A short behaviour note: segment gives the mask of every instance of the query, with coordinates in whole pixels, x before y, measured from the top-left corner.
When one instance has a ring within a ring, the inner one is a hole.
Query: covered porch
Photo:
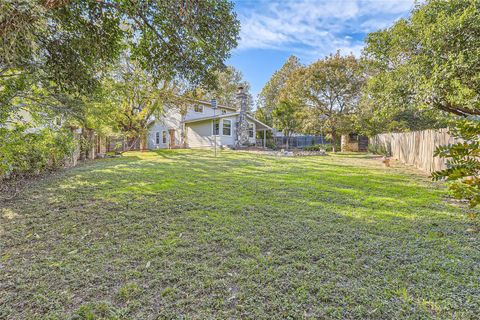
[[[273,132],[273,128],[267,125],[253,117],[249,115],[247,115],[248,120],[254,122],[255,124],[255,130],[254,134],[255,140],[255,147],[258,147],[266,149],[268,147],[266,146],[267,140],[267,131]]]

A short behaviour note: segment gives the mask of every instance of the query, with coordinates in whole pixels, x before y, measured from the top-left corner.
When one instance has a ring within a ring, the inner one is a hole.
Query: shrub
[[[277,148],[276,144],[271,140],[267,140],[266,143],[266,147],[273,150],[276,150]]]
[[[74,148],[73,138],[71,134],[68,130],[61,130],[55,131],[51,129],[47,128],[34,132],[28,131],[26,127],[19,125],[12,129],[1,128],[0,131],[0,162],[0,179],[11,178],[22,176],[36,175],[45,171],[57,169],[65,165]]]
[[[480,204],[480,162],[479,158],[480,152],[480,122],[476,120],[467,120],[458,121],[457,125],[449,130],[450,134],[459,140],[458,142],[448,145],[437,147],[433,156],[446,159],[447,168],[432,173],[433,180],[446,180],[449,184],[449,188],[455,198],[467,200],[472,208]]]
[[[324,150],[325,146],[323,145],[313,145],[305,147],[304,146],[303,150],[308,151],[317,151]]]
[[[332,144],[328,143],[326,144],[320,144],[304,147],[303,150],[308,151],[318,151],[323,150],[327,152],[331,152],[333,151],[333,147]],[[340,148],[338,144],[337,146],[337,150],[340,150]]]

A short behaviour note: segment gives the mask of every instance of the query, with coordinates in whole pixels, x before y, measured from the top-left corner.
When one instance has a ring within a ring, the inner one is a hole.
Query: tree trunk
[[[95,134],[93,130],[89,129],[88,128],[87,135],[88,146],[87,151],[87,158],[92,160],[93,159],[95,158]]]
[[[147,138],[145,133],[142,133],[140,137],[140,149],[142,152],[146,151],[147,147],[146,149],[147,142]]]
[[[184,122],[186,117],[186,115],[184,114],[182,114],[182,119],[181,132],[180,136],[181,134],[180,140],[181,138],[181,146],[182,148],[186,148],[186,130]]]
[[[336,143],[337,139],[336,138],[336,132],[335,128],[333,128],[331,133],[332,137],[332,150],[334,153],[337,152]]]
[[[94,149],[95,145],[94,136],[95,138],[94,132],[93,130],[84,128],[82,131],[82,140],[80,151],[80,160],[90,159],[94,159],[95,155],[95,151]]]

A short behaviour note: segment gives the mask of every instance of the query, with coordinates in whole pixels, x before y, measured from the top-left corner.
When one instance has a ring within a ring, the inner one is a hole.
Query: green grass
[[[280,319],[290,318],[375,319],[434,318],[476,319],[480,310],[480,248],[478,219],[468,218],[466,209],[447,201],[445,189],[414,170],[399,167],[383,168],[380,160],[357,154],[296,158],[278,158],[246,153],[223,152],[217,159],[208,151],[177,150],[130,154],[121,158],[98,160],[37,182],[13,200],[0,204],[0,318],[11,319],[92,319],[213,318]]]

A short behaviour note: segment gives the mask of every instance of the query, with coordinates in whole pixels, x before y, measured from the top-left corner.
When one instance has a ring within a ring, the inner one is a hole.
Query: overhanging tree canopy
[[[413,11],[411,17],[400,20],[390,28],[369,34],[366,41],[365,56],[374,63],[380,72],[373,76],[388,84],[390,88],[390,99],[397,99],[399,103],[404,103],[431,107],[458,115],[480,115],[480,2],[475,0],[456,0],[448,1],[432,0],[423,5],[418,5]]]
[[[233,4],[226,0],[186,1],[162,0],[144,2],[112,0],[46,0],[40,1],[18,0],[5,0],[0,3],[0,79],[1,83],[0,102],[3,113],[0,121],[4,121],[15,108],[26,102],[39,103],[47,96],[52,100],[44,106],[51,106],[53,101],[59,101],[58,105],[68,109],[69,101],[78,101],[75,95],[87,95],[97,88],[104,69],[117,59],[123,47],[129,50],[132,58],[153,75],[154,81],[181,79],[193,84],[215,86],[215,72],[223,67],[223,62],[238,42],[239,23],[233,11]]]

